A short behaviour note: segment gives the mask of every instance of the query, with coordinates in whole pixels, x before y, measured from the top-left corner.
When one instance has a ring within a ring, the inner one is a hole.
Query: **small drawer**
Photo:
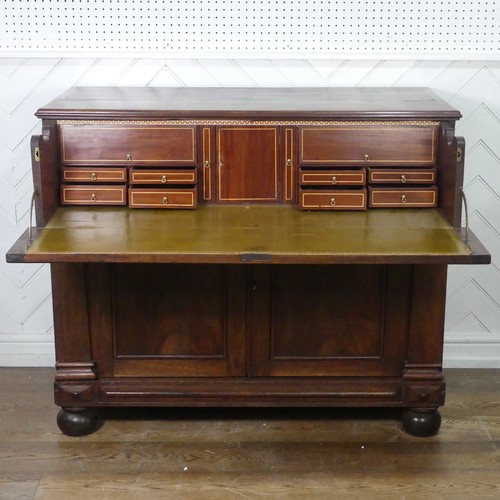
[[[436,187],[420,188],[386,188],[369,188],[369,207],[389,208],[393,207],[408,208],[435,207],[437,206],[438,191]]]
[[[64,183],[72,183],[76,182],[80,183],[84,182],[97,183],[123,183],[127,181],[127,168],[97,168],[67,167],[61,167],[61,181]]]
[[[366,189],[344,190],[300,190],[299,204],[299,208],[306,210],[365,210],[367,205],[367,196]]]
[[[68,165],[150,165],[154,164],[169,165],[194,165],[197,161],[196,126],[175,126],[132,124],[66,124],[62,123],[60,127],[61,145],[61,159],[63,164]]]
[[[129,206],[133,208],[180,208],[189,209],[196,208],[197,204],[197,189],[159,189],[137,188],[131,188],[129,191]]]
[[[436,169],[433,168],[429,169],[376,169],[368,168],[368,178],[370,184],[436,184]]]
[[[365,169],[361,169],[357,170],[300,170],[300,184],[308,186],[318,185],[319,186],[325,185],[334,186],[354,186],[358,185],[363,186],[366,182],[366,174]]]
[[[299,139],[300,163],[315,165],[325,164],[348,165],[358,164],[363,165],[373,164],[378,165],[434,165],[436,161],[436,149],[438,129],[438,125],[402,125],[394,124],[354,125],[347,124],[333,126],[301,127]]]
[[[150,169],[132,168],[130,174],[130,184],[141,185],[160,185],[164,184],[168,185],[191,184],[196,184],[197,180],[197,173],[196,169],[188,169],[156,170]]]
[[[71,185],[61,185],[61,204],[82,205],[126,205],[126,186],[93,186]]]

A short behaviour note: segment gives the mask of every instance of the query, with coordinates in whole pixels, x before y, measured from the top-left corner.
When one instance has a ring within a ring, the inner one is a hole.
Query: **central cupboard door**
[[[272,266],[257,266],[253,268],[252,286],[253,296],[249,298],[248,306],[250,347],[250,376],[401,376],[407,345],[411,297],[412,266],[353,265],[277,265]]]
[[[279,170],[278,166],[279,132],[278,127],[249,127],[238,126],[234,127],[217,127],[217,188],[218,202],[274,202],[279,201]]]

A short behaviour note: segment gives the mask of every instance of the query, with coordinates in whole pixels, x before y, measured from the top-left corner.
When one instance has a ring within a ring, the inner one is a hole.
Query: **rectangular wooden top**
[[[360,212],[304,212],[287,205],[268,206],[250,205],[216,206],[201,206],[193,211],[146,210],[104,207],[60,207],[46,227],[37,231],[37,238],[29,243],[25,234],[9,252],[6,259],[11,262],[115,262],[214,263],[327,264],[346,263],[415,264],[488,263],[490,257],[471,233],[468,245],[447,222],[438,210],[430,209],[398,210],[385,209]]]
[[[384,119],[404,120],[409,119],[460,119],[461,113],[426,88],[334,88],[237,88],[215,87],[211,88],[161,87],[74,87],[36,112],[40,118],[62,119],[253,119],[293,120],[297,119],[312,120],[361,119],[365,120]]]

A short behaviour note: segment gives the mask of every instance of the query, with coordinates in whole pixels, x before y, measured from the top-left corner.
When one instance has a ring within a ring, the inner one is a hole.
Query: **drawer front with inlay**
[[[368,168],[368,174],[369,182],[372,184],[436,184],[436,169],[432,168],[428,169],[376,169]]]
[[[197,204],[197,192],[196,188],[190,189],[158,189],[136,188],[129,189],[129,206],[132,208],[196,208]]]
[[[306,210],[365,210],[367,203],[366,189],[344,190],[300,190],[300,208]]]
[[[197,180],[197,173],[196,169],[183,170],[179,169],[173,170],[166,170],[160,169],[156,170],[150,169],[132,168],[130,175],[130,183],[138,185],[177,184],[196,184]]]
[[[344,125],[309,127],[301,127],[300,132],[300,164],[362,164],[432,165],[436,163],[436,146],[438,129],[437,125],[414,126],[410,125],[382,125]]]
[[[61,204],[82,205],[126,205],[126,186],[91,186],[69,185],[61,185]]]
[[[409,208],[432,207],[437,207],[437,188],[433,187],[423,188],[390,188],[382,187],[380,188],[369,188],[369,194],[370,198],[369,203],[370,207],[390,208],[393,207]]]
[[[300,185],[316,185],[321,186],[325,185],[336,186],[363,186],[366,182],[366,176],[365,169],[353,170],[341,170],[330,169],[328,170],[301,170],[300,175]]]
[[[116,164],[125,165],[150,165],[154,163],[164,165],[179,165],[196,164],[197,156],[196,126],[185,127],[134,125],[130,124],[102,125],[76,125],[60,124],[61,142],[61,161],[67,165],[75,164],[88,165]]]
[[[72,167],[61,167],[61,180],[65,183],[72,183],[76,182],[81,183],[85,182],[94,183],[123,183],[127,181],[127,170],[125,167],[121,168],[120,167],[114,168],[94,168]]]

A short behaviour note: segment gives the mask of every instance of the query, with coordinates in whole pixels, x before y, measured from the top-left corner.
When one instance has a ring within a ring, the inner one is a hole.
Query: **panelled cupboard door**
[[[113,376],[143,376],[147,377],[164,376],[236,376],[245,374],[244,330],[245,324],[243,274],[238,266],[196,265],[125,264],[109,266],[110,272],[113,359],[112,368]]]
[[[217,190],[218,202],[278,202],[280,197],[279,188],[280,183],[278,163],[279,149],[279,127],[238,126],[230,127],[217,127]]]
[[[286,266],[260,267],[253,268],[253,296],[249,302],[249,314],[254,319],[249,326],[251,339],[250,376],[401,376],[408,337],[412,266],[386,266],[378,265]]]

